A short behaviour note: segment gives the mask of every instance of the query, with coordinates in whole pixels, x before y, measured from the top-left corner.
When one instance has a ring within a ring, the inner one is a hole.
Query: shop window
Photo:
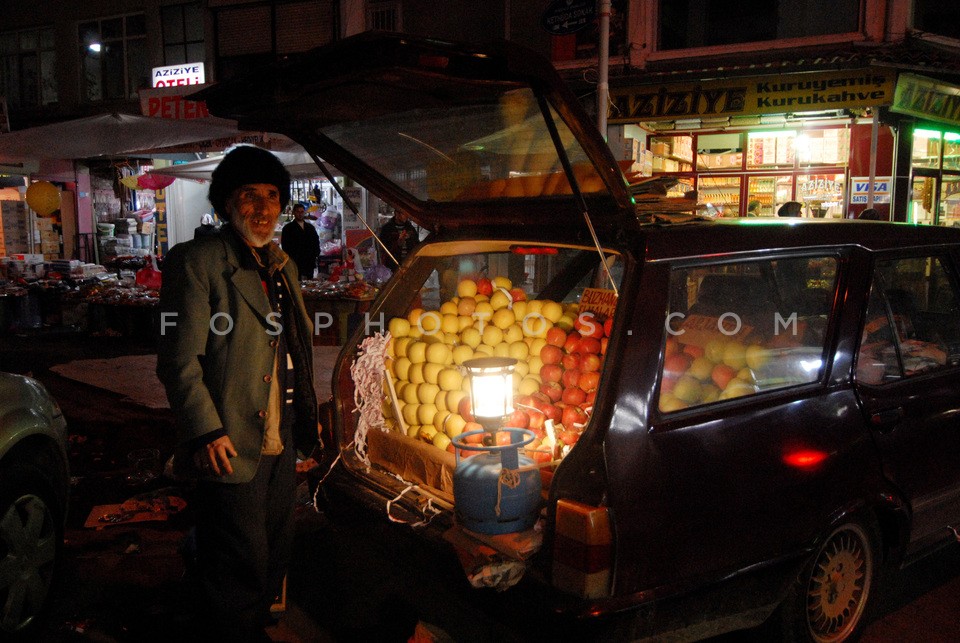
[[[940,150],[942,142],[942,133],[938,131],[919,129],[914,130],[912,153],[912,165],[916,168],[940,168]]]
[[[706,205],[706,212],[711,215],[725,217],[738,217],[740,210],[740,195],[741,177],[701,177],[698,182],[698,195],[699,203]]]
[[[697,139],[697,170],[741,170],[743,159],[742,135],[738,133],[725,133],[723,134],[707,134],[699,135]]]
[[[166,65],[183,64],[197,62],[203,62],[205,58],[204,35],[204,21],[202,8],[199,1],[185,4],[171,5],[161,7],[161,17],[163,33],[164,61]]]
[[[669,50],[726,45],[782,39],[810,37],[856,32],[860,27],[860,0],[813,0],[804,4],[779,0],[659,0],[659,50]]]
[[[671,276],[671,294],[659,396],[660,412],[678,411],[683,409],[818,381],[823,373],[827,326],[836,287],[837,258],[828,256],[743,262],[673,269]]]
[[[368,3],[366,11],[366,24],[368,30],[397,31],[402,31],[401,7],[401,3],[393,1],[377,2],[376,1]]]
[[[653,155],[653,172],[690,172],[693,167],[693,137],[689,135],[681,136],[658,136],[650,138],[650,150]]]
[[[857,380],[867,384],[879,384],[960,363],[960,307],[954,282],[950,279],[943,261],[938,256],[878,261],[857,362]]]
[[[10,32],[0,33],[0,95],[4,96],[10,108],[23,108],[54,103],[58,101],[58,88],[56,80],[56,57],[54,31],[51,27]]]
[[[750,132],[747,136],[747,169],[763,169],[792,168],[795,162],[796,154],[795,140],[797,135],[795,131],[784,130],[779,131]]]
[[[81,23],[78,30],[82,73],[81,80],[81,94],[84,100],[93,101],[129,99],[136,98],[138,89],[150,86],[150,82],[146,46],[146,27],[144,13],[100,19]]]

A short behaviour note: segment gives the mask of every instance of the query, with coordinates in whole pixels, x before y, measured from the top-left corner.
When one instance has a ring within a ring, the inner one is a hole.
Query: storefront
[[[873,111],[892,103],[896,73],[889,70],[859,69],[850,71],[736,78],[722,80],[611,89],[612,107],[608,122],[625,124],[625,136],[637,140],[645,164],[654,176],[674,177],[677,181],[670,195],[677,196],[694,189],[707,212],[721,216],[773,216],[788,201],[801,203],[801,216],[839,218],[854,216],[868,205],[889,213],[890,184],[894,166],[894,133],[890,126],[873,120]]]
[[[940,81],[911,74],[901,74],[897,82],[895,99],[891,111],[902,115],[904,136],[910,136],[910,153],[909,198],[907,202],[907,220],[916,223],[943,225],[960,225],[960,88]]]

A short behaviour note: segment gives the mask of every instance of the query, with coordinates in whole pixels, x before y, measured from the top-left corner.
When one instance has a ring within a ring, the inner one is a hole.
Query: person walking
[[[294,261],[299,271],[299,279],[312,279],[315,274],[316,265],[320,247],[319,235],[313,224],[305,219],[305,206],[297,202],[293,207],[294,220],[286,224],[281,231],[281,247]]]
[[[208,197],[225,224],[219,234],[176,244],[166,255],[160,297],[160,326],[157,371],[177,421],[177,445],[174,456],[174,473],[196,477],[196,568],[205,616],[200,622],[210,640],[262,640],[291,555],[294,526],[296,449],[309,452],[318,441],[317,401],[313,382],[311,324],[300,293],[295,265],[272,239],[281,210],[289,201],[289,174],[274,155],[255,146],[238,146],[228,153],[213,173]]]
[[[380,233],[381,240],[395,260],[391,260],[390,256],[384,256],[382,263],[392,270],[396,270],[398,266],[412,251],[419,242],[419,234],[411,221],[408,213],[398,209],[394,216],[382,226]]]

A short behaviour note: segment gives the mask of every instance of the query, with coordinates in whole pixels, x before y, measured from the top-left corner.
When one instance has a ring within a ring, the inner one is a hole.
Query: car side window
[[[939,257],[912,257],[879,260],[876,265],[857,364],[857,381],[868,384],[879,384],[960,363],[960,309],[955,282],[951,278],[943,259]]]
[[[746,261],[674,268],[671,272],[671,296],[663,351],[664,359],[660,375],[659,410],[666,413],[734,398],[817,381],[823,372],[826,332],[836,290],[838,259],[830,255]]]

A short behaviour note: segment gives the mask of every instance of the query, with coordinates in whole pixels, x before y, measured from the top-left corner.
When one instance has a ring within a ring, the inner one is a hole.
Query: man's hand
[[[232,474],[233,470],[230,461],[230,457],[236,457],[237,453],[228,436],[223,436],[197,449],[194,455],[194,463],[203,474],[212,474],[219,477]]]

